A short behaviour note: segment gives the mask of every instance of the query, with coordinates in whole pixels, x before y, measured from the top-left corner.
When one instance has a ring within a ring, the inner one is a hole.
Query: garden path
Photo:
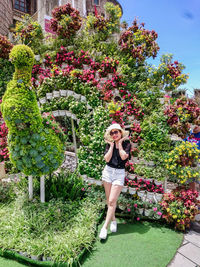
[[[200,265],[200,233],[198,233],[194,231],[191,230],[184,236],[184,240],[180,248],[178,249],[176,254],[174,258],[170,264],[169,263],[168,267],[199,267]]]

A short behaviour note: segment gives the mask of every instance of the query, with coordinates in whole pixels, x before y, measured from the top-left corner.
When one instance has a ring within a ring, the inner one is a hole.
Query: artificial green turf
[[[101,241],[98,239],[94,246],[92,252],[86,259],[82,266],[85,267],[151,267],[166,267],[173,257],[181,244],[183,239],[183,234],[173,231],[173,230],[159,224],[147,222],[148,221],[140,222],[136,222],[132,224],[128,223],[127,224],[122,220],[118,220],[118,229],[117,233],[112,233],[108,232],[108,237],[106,241]],[[100,225],[98,231],[99,234],[102,225]]]
[[[27,265],[24,265],[16,261],[7,259],[2,257],[0,257],[0,267],[24,267]]]

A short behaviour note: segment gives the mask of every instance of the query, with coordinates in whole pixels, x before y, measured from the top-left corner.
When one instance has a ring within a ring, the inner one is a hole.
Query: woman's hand
[[[112,141],[106,140],[104,141],[110,145],[110,146],[114,146],[114,142]]]

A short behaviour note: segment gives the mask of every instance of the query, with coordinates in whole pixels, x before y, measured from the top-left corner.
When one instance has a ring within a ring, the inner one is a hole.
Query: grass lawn
[[[82,266],[85,267],[133,267],[166,267],[167,265],[174,256],[177,250],[181,244],[183,239],[183,234],[156,223],[145,222],[136,222],[132,224],[128,223],[121,219],[118,219],[118,229],[117,233],[109,233],[106,241],[97,241],[91,254],[86,259]],[[100,225],[98,231],[100,231],[101,227]]]

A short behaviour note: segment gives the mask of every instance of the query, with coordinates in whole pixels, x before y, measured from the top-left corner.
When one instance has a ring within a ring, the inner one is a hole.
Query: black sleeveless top
[[[107,165],[113,168],[120,169],[125,169],[125,165],[128,160],[130,157],[131,144],[130,143],[128,140],[126,140],[122,142],[122,146],[124,150],[129,156],[126,160],[122,160],[119,153],[119,149],[116,148],[116,144],[114,143],[113,153],[111,158]],[[104,155],[107,153],[110,147],[109,143],[108,145],[107,143]]]

